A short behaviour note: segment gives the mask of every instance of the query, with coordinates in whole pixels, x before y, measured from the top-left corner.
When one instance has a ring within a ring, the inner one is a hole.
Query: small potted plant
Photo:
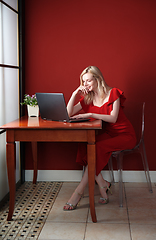
[[[21,102],[21,105],[27,105],[28,116],[31,117],[36,117],[34,116],[38,117],[39,115],[39,109],[37,99],[35,94],[31,96],[29,94],[25,94],[24,96],[24,100],[22,104]]]

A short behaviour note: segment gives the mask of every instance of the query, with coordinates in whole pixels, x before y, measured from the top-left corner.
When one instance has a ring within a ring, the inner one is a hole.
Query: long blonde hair
[[[99,93],[100,91],[100,97],[103,98],[104,98],[105,94],[109,93],[107,92],[112,88],[110,87],[109,87],[105,81],[103,76],[99,68],[95,66],[90,66],[86,68],[85,68],[80,75],[80,84],[83,85],[83,75],[87,73],[91,73],[96,81],[97,81],[98,85]],[[85,94],[84,100],[86,104],[90,104],[93,100],[94,94],[94,92],[90,91],[92,92],[89,92],[86,96]]]

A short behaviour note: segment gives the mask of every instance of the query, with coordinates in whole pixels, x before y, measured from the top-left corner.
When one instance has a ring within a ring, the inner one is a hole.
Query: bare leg
[[[81,197],[81,196],[84,192],[86,186],[88,182],[88,165],[85,169],[85,171],[81,181],[75,190],[71,197],[68,201],[68,203],[72,204],[74,206],[78,203]],[[63,209],[67,210],[70,209],[68,210],[72,209],[72,207],[66,204]]]
[[[107,188],[108,187],[111,185],[106,181],[104,180],[102,174],[101,173],[97,176],[95,176],[95,180],[97,181],[99,188],[102,198],[107,199],[108,199],[107,192],[106,194]],[[102,202],[101,200],[98,202],[102,203],[103,202],[104,204],[104,199]]]
[[[85,171],[81,181],[75,190],[71,197],[68,201],[68,203],[72,204],[74,206],[78,203],[81,197],[80,194],[81,196],[84,192],[86,186],[88,182],[88,165],[85,169]],[[102,198],[103,198],[107,199],[108,197],[106,191],[107,190],[107,186],[109,187],[110,184],[106,181],[103,178],[102,174],[101,173],[97,176],[95,176],[95,180],[97,181],[100,191]],[[68,210],[72,209],[72,206],[71,206],[67,204],[66,204],[63,209]],[[102,188],[105,187],[106,187],[106,188]]]

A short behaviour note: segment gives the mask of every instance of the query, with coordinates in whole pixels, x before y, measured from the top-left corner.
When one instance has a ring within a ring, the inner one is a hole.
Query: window
[[[2,1],[0,0],[0,126],[6,123],[14,120],[19,117],[19,45],[18,38],[19,40],[18,31],[19,33],[18,26],[18,7],[17,0],[8,0]],[[1,131],[0,138],[0,190],[1,188],[0,195],[0,200],[5,196],[8,191],[7,180],[7,175],[5,155],[6,147],[5,133]],[[16,175],[16,181],[20,180],[19,179],[19,156],[16,156],[16,164],[17,168]],[[16,152],[19,152],[19,144],[16,144]]]

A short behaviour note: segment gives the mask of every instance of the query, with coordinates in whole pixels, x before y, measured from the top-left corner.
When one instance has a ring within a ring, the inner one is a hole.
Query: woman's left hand
[[[74,115],[74,116],[70,118],[77,118],[75,119],[84,118],[90,118],[91,117],[91,113],[86,113],[82,114]]]

